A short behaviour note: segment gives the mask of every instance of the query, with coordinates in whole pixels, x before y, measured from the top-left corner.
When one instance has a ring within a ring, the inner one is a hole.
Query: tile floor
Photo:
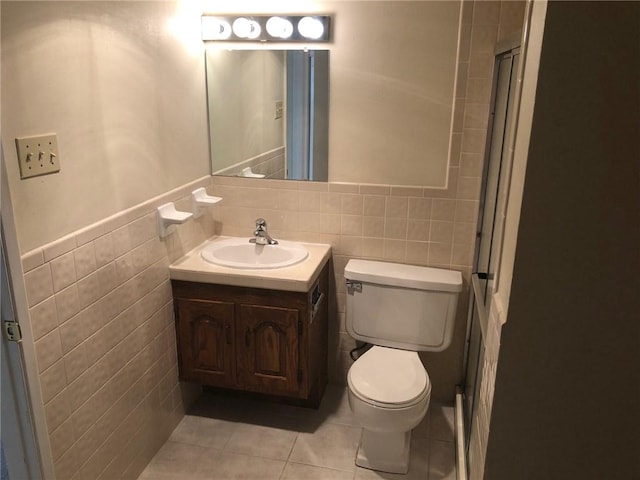
[[[354,460],[362,430],[351,415],[344,387],[329,385],[320,406],[317,410],[228,397],[217,394],[205,393],[177,427],[167,442],[152,460],[137,480],[228,480],[232,479],[261,480],[355,480],[386,479],[455,480],[454,408],[432,403],[424,422],[413,431],[410,470],[406,476],[376,472],[355,466]]]

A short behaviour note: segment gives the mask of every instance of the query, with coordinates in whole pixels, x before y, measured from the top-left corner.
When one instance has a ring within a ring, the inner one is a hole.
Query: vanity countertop
[[[322,269],[331,256],[331,245],[297,242],[308,250],[309,254],[307,258],[301,262],[288,267],[273,269],[243,269],[221,266],[208,262],[201,257],[202,249],[212,242],[229,238],[220,236],[212,238],[202,243],[170,266],[170,279],[177,280],[216,284],[301,292],[309,291],[318,277]]]

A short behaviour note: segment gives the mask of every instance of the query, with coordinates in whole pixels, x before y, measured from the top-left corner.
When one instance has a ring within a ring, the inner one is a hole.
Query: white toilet
[[[362,467],[390,473],[408,473],[411,430],[419,424],[427,412],[431,390],[430,380],[417,352],[422,351],[438,352],[447,348],[451,342],[458,296],[463,284],[460,272],[401,264],[351,259],[345,267],[345,278],[347,283],[346,328],[352,338],[374,345],[356,361],[348,372],[348,395],[350,408],[364,429],[355,463]]]

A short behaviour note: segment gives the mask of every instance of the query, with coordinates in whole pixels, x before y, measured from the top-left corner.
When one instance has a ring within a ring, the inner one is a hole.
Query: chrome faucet
[[[255,223],[256,227],[254,233],[255,238],[249,240],[250,243],[254,243],[260,245],[274,245],[278,244],[278,241],[273,239],[267,232],[267,226],[266,221],[262,218],[258,218]]]

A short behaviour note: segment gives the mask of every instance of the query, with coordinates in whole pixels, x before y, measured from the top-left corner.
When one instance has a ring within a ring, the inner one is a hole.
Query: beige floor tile
[[[256,400],[248,398],[241,398],[208,392],[203,395],[189,413],[200,416],[219,419],[231,422],[253,424],[257,424],[270,426],[274,422],[278,420],[274,415],[279,415],[282,410],[299,408],[266,401]]]
[[[352,480],[355,475],[351,472],[344,471],[313,466],[288,462],[282,475],[281,480]]]
[[[429,435],[431,439],[449,442],[454,442],[454,429],[455,425],[454,416],[455,415],[453,407],[439,404],[434,404],[429,407],[430,421],[430,430]]]
[[[418,426],[413,429],[412,434],[412,438],[429,438],[430,428],[430,415],[429,410]]]
[[[455,455],[455,445],[451,442],[444,442],[432,439],[430,440],[429,457],[429,480],[456,480]]]
[[[394,475],[355,467],[355,456],[362,432],[350,411],[345,387],[332,385],[328,388],[319,409],[310,409],[221,395],[205,394],[175,430],[170,439],[152,460],[140,477],[140,480],[271,480],[369,480],[376,479],[399,480],[455,480],[455,448],[453,432],[454,413],[451,407],[432,403],[424,421],[413,431],[410,467],[408,475]]]
[[[198,466],[196,475],[193,479],[202,480],[275,480],[280,478],[285,466],[285,462],[266,458],[241,455],[230,453],[213,451],[217,454],[203,458]],[[183,480],[179,476],[177,480]]]
[[[360,427],[359,423],[353,415],[349,406],[347,389],[341,386],[335,386],[333,385],[328,387],[321,404],[318,410],[318,414],[322,417],[324,423],[328,423]]]
[[[330,423],[353,426],[360,426],[352,414],[348,402],[348,397],[344,386],[334,385],[328,385],[320,405],[317,409],[280,404],[269,404],[268,410],[263,410],[263,415],[270,415],[269,424],[276,427],[311,433],[323,424]],[[265,424],[264,420],[261,424]]]
[[[155,464],[150,463],[140,475],[137,480],[199,480],[199,478],[194,472],[190,472],[180,466],[175,465]]]
[[[167,441],[154,457],[151,462],[162,462],[166,463],[175,462],[195,462],[200,456],[205,454],[208,450],[205,448],[197,446],[180,444],[172,441]]]
[[[221,420],[198,416],[186,415],[174,431],[170,438],[171,441],[211,448],[222,449],[225,447],[238,424]]]
[[[198,466],[201,462],[201,458],[206,458],[208,453],[207,449],[199,446],[182,444],[170,441],[160,449],[140,476],[138,480],[164,480],[175,479],[188,480],[197,478]]]
[[[300,433],[290,457],[290,461],[311,465],[336,469],[350,472],[355,470],[355,455],[361,435],[361,428],[332,424],[324,424],[315,433]]]
[[[246,424],[238,424],[232,434],[224,451],[281,460],[287,460],[291,451],[298,433],[286,430],[256,425]]]
[[[233,397],[221,394],[205,393],[188,414],[224,421],[235,424],[243,424],[267,427],[295,432],[313,432],[323,423],[323,419],[318,414],[318,409],[300,407],[264,401]]]

